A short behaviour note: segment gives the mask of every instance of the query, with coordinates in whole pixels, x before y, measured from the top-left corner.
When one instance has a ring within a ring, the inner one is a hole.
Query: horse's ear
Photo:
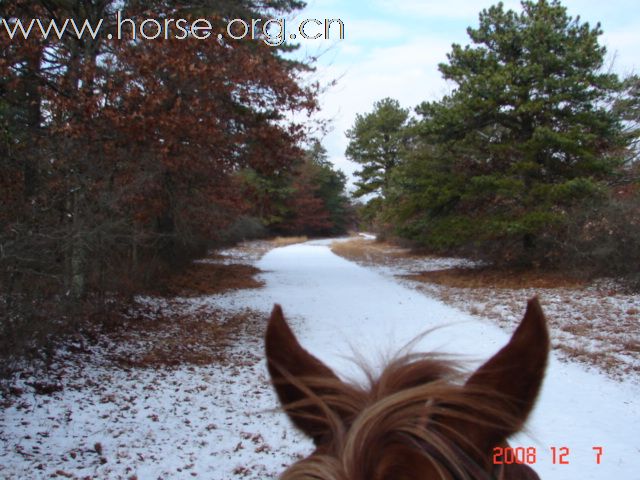
[[[484,414],[484,422],[473,425],[464,425],[464,435],[483,452],[490,451],[498,444],[505,441],[507,437],[521,429],[532,409],[541,387],[545,372],[549,350],[549,336],[544,315],[537,297],[529,301],[524,317],[508,344],[477,370],[466,382],[465,387],[473,396],[479,392],[478,404],[480,413]]]
[[[299,343],[285,319],[280,305],[275,304],[267,328],[265,341],[267,364],[271,379],[281,403],[295,425],[314,440],[317,444],[330,433],[332,412],[328,411],[328,406],[320,399],[342,382],[332,370],[302,347]]]

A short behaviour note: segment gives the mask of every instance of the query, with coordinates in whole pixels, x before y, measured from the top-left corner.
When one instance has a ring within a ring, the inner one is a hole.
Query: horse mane
[[[291,466],[280,476],[281,480],[319,479],[326,480],[345,480],[353,478],[366,478],[379,463],[385,449],[394,443],[414,446],[416,454],[423,456],[436,466],[442,478],[452,474],[460,480],[492,478],[488,473],[478,474],[483,466],[476,464],[470,456],[461,462],[459,444],[471,450],[479,450],[468,439],[447,427],[443,420],[452,419],[503,429],[520,429],[522,422],[506,410],[492,407],[496,402],[478,401],[479,397],[492,399],[505,398],[500,393],[480,386],[469,387],[462,384],[468,374],[456,360],[432,353],[417,354],[413,353],[395,357],[387,364],[378,376],[372,368],[362,362],[356,362],[366,376],[365,384],[349,383],[323,376],[313,377],[296,377],[278,367],[283,377],[282,382],[294,385],[306,394],[304,399],[282,406],[291,417],[323,423],[331,435],[332,441],[329,448],[319,447],[314,455]],[[309,414],[309,406],[314,411],[323,415]]]
[[[523,320],[505,346],[469,375],[450,357],[433,354],[401,354],[390,360],[379,375],[361,363],[367,381],[361,384],[343,381],[325,364],[302,347],[286,321],[279,305],[275,306],[268,324],[265,339],[267,367],[280,402],[293,424],[314,441],[316,449],[310,456],[295,463],[280,476],[281,480],[416,480],[420,479],[463,480],[473,479],[530,480],[539,478],[528,465],[511,464],[497,467],[491,463],[495,446],[506,446],[507,437],[522,429],[534,405],[543,381],[550,345],[546,320],[536,297],[529,301]]]

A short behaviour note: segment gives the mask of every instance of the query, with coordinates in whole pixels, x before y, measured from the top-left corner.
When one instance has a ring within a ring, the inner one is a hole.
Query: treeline
[[[343,234],[355,224],[355,214],[346,191],[347,178],[344,173],[336,169],[328,159],[327,151],[318,140],[313,140],[304,152],[303,156],[292,164],[289,171],[272,173],[266,176],[254,170],[246,169],[242,174],[247,190],[246,197],[252,206],[250,219],[260,219],[260,228],[266,228],[270,233],[285,235],[329,236]],[[248,219],[240,219],[241,223]]]
[[[523,1],[521,13],[503,9],[502,3],[482,11],[477,28],[469,28],[470,45],[455,45],[438,69],[454,88],[439,101],[423,102],[411,112],[389,97],[376,103],[371,113],[358,116],[348,135],[347,157],[361,164],[357,194],[369,200],[363,210],[364,219],[385,234],[394,236],[432,252],[468,255],[505,266],[560,268],[583,274],[632,276],[640,286],[640,166],[637,160],[640,116],[640,80],[635,76],[621,79],[604,64],[606,49],[597,42],[602,32],[600,25],[593,26],[571,17],[558,1]]]
[[[140,23],[146,19],[205,17],[223,32],[229,20],[284,16],[305,6],[298,0],[172,1],[15,0],[0,3],[0,17],[11,25],[16,21],[75,19],[77,23],[104,21],[100,35],[43,39],[34,33],[28,40],[0,36],[0,350],[43,352],[53,334],[74,329],[88,317],[105,318],[118,295],[131,296],[164,272],[221,243],[276,232],[316,234],[336,233],[346,227],[349,212],[344,193],[344,176],[330,167],[318,143],[309,142],[305,126],[290,119],[315,112],[318,86],[302,79],[312,66],[286,57],[292,46],[272,47],[258,40],[109,40],[116,9]]]

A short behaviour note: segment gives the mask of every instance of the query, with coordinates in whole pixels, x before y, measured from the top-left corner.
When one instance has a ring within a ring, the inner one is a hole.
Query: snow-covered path
[[[367,359],[375,360],[382,354],[391,353],[424,331],[436,326],[449,325],[431,333],[418,344],[417,351],[436,350],[464,355],[479,362],[494,353],[508,340],[509,334],[489,323],[462,313],[365,268],[358,266],[331,253],[326,242],[311,242],[270,251],[258,265],[268,272],[264,277],[267,282],[265,293],[283,306],[304,346],[339,372],[353,377],[350,358],[353,349]],[[538,406],[528,424],[530,435],[520,435],[513,444],[537,449],[536,471],[545,479],[640,479],[640,389],[636,386],[617,383],[577,365],[560,363],[552,357]],[[601,463],[597,465],[594,447],[603,447]],[[569,464],[560,464],[560,453],[569,451],[562,459]],[[558,455],[553,464],[552,446]],[[522,298],[523,312],[527,299]]]
[[[256,265],[263,270],[264,288],[195,298],[174,299],[173,308],[194,311],[220,310],[233,313],[249,308],[259,312],[251,334],[246,334],[230,349],[228,363],[148,368],[120,368],[99,348],[83,357],[70,356],[63,390],[47,395],[34,395],[27,378],[19,380],[24,392],[13,404],[0,412],[0,478],[13,479],[76,478],[115,479],[159,479],[272,480],[299,454],[309,454],[312,444],[295,433],[282,414],[268,412],[277,404],[267,378],[259,334],[274,302],[280,303],[303,345],[345,377],[358,377],[351,360],[355,351],[374,366],[425,331],[442,326],[421,339],[415,349],[419,351],[436,350],[464,356],[472,367],[497,351],[510,336],[486,320],[471,317],[402,285],[393,279],[332,254],[326,240],[272,249]],[[576,365],[559,363],[552,357],[541,397],[528,427],[533,438],[522,435],[512,444],[537,448],[536,470],[544,480],[640,480],[640,386],[616,383]],[[559,454],[568,451],[567,465],[552,464],[551,446]],[[139,300],[156,307],[166,300],[152,298]],[[600,466],[592,447],[604,448]]]

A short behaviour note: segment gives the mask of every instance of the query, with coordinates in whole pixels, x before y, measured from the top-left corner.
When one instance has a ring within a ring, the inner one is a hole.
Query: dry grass
[[[144,293],[152,296],[173,297],[189,297],[220,294],[232,290],[261,288],[263,283],[255,278],[261,271],[257,268],[242,262],[242,260],[229,262],[225,257],[214,254],[206,258],[198,260],[192,263],[185,269],[177,273],[170,274],[156,282],[156,286]],[[257,243],[246,248],[242,253],[245,257],[260,257],[271,248],[265,244]]]
[[[264,323],[263,315],[250,310],[232,314],[218,310],[202,310],[191,313],[178,313],[174,311],[166,311],[154,318],[140,317],[126,321],[118,331],[110,336],[108,344],[115,350],[108,355],[114,362],[123,367],[153,368],[188,364],[193,365],[202,365],[214,363],[227,363],[229,349],[234,346],[242,335],[260,336]]]
[[[575,288],[584,286],[584,281],[555,272],[495,269],[487,268],[455,267],[435,270],[423,271],[402,276],[408,280],[457,288]],[[436,257],[422,255],[386,242],[369,241],[360,237],[346,242],[336,242],[331,247],[333,252],[343,257],[359,263],[378,265],[396,265],[400,262],[429,259]]]
[[[640,353],[640,341],[636,340],[631,340],[623,342],[623,346],[626,351],[638,354]]]
[[[157,367],[187,364],[200,365],[212,363],[228,362],[230,348],[237,344],[240,336],[251,335],[257,338],[261,336],[264,319],[262,315],[250,310],[231,314],[206,302],[199,309],[193,310],[191,302],[183,297],[215,295],[234,290],[262,288],[264,284],[254,277],[262,271],[243,262],[258,258],[272,247],[268,242],[249,242],[229,251],[230,255],[213,255],[195,262],[186,270],[167,279],[160,293],[162,298],[152,299],[148,305],[138,305],[131,316],[119,319],[115,328],[110,328],[109,341],[105,343],[111,349],[110,357],[122,367]]]
[[[290,237],[276,237],[269,241],[275,247],[282,247],[299,243],[303,243],[308,241],[308,237],[304,236],[294,236]]]
[[[200,263],[194,263],[184,272],[169,279],[168,283],[163,288],[163,295],[168,296],[195,296],[219,294],[231,290],[260,288],[264,284],[260,281],[256,280],[255,276],[260,273],[260,270],[250,265],[240,264]]]
[[[99,322],[94,322],[84,332],[68,336],[52,362],[43,372],[39,365],[24,365],[22,370],[37,378],[44,376],[45,380],[34,383],[33,388],[38,393],[48,393],[61,388],[57,379],[78,374],[76,370],[66,368],[71,362],[88,355],[125,369],[138,368],[153,368],[161,370],[167,367],[183,365],[202,365],[217,363],[237,368],[247,361],[259,361],[259,348],[253,352],[241,351],[234,347],[248,339],[252,342],[262,338],[266,315],[249,309],[231,312],[218,308],[212,298],[194,299],[184,297],[216,295],[232,290],[261,288],[263,284],[254,277],[260,270],[246,263],[256,260],[273,247],[268,241],[246,243],[237,247],[195,262],[183,272],[165,278],[161,291],[148,291],[131,305],[110,311],[108,315],[101,314]],[[22,390],[0,383],[0,408],[11,403],[11,396],[22,394]]]
[[[364,263],[385,264],[399,258],[410,258],[417,257],[408,249],[397,247],[390,243],[384,242],[373,241],[357,237],[347,241],[335,242],[331,245],[331,249],[335,254],[359,263]]]
[[[584,281],[566,276],[557,272],[549,272],[479,268],[452,268],[442,270],[430,271],[404,276],[408,280],[457,288],[488,288],[511,289],[534,288],[538,289],[557,288],[576,288],[585,286]]]

